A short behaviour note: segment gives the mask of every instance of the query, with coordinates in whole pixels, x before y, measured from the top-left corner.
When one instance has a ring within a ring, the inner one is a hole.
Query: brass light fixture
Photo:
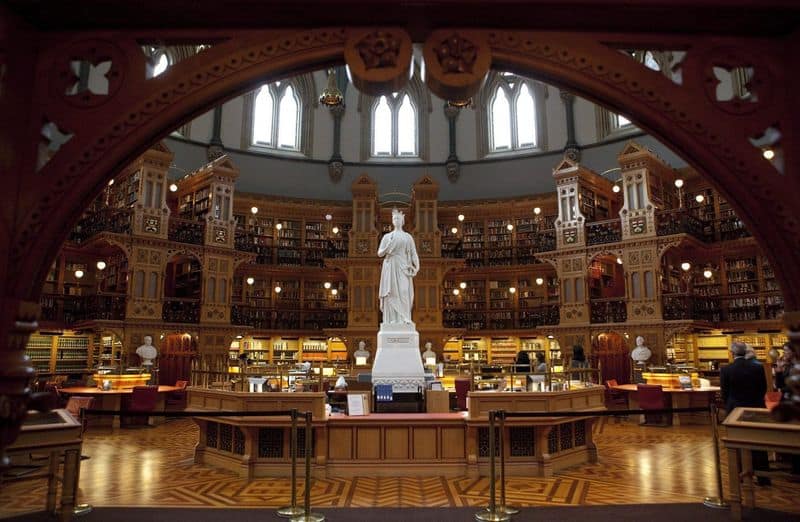
[[[462,109],[460,108],[467,108],[472,107],[473,103],[473,98],[469,98],[464,100],[448,100],[446,104],[450,107]]]
[[[328,80],[326,88],[323,91],[319,99],[319,102],[329,107],[336,107],[343,104],[343,96],[336,84],[336,75],[334,69],[328,69]]]

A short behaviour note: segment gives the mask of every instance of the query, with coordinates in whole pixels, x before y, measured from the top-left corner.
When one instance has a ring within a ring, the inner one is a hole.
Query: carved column
[[[26,415],[30,398],[30,384],[35,376],[35,372],[24,352],[29,335],[38,329],[37,316],[40,308],[38,303],[8,298],[0,298],[0,341],[3,345],[0,351],[0,469],[8,465],[8,460],[2,450],[15,440]]]
[[[122,177],[136,176],[138,186],[136,203],[133,209],[133,235],[150,238],[167,239],[168,235],[170,211],[166,202],[166,196],[168,188],[168,181],[167,172],[175,155],[161,142],[152,147],[124,170]]]
[[[564,149],[564,156],[573,161],[579,162],[581,158],[581,150],[576,140],[575,135],[574,106],[574,102],[575,96],[571,93],[567,91],[561,90],[560,95],[565,108],[565,112],[567,135],[567,140]]]
[[[344,166],[341,154],[341,125],[343,116],[345,112],[345,106],[342,104],[330,108],[330,113],[333,118],[333,152],[328,164],[329,176],[334,183],[338,183],[342,179]]]
[[[212,135],[207,148],[207,157],[208,161],[213,161],[224,155],[224,146],[221,137],[222,105],[218,105],[214,107],[213,116]]]
[[[444,109],[444,113],[448,121],[449,139],[449,154],[445,164],[447,171],[448,179],[452,182],[456,182],[460,174],[460,167],[459,160],[457,156],[457,147],[456,122],[461,109],[450,104],[445,104]]]

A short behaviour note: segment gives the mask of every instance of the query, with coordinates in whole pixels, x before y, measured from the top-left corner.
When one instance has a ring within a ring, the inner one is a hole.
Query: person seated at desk
[[[530,356],[528,352],[523,350],[518,352],[516,356],[515,363],[515,371],[522,373],[529,373],[531,370],[531,365]]]
[[[540,373],[546,373],[548,369],[545,360],[545,356],[543,352],[536,352],[536,361],[535,372]]]

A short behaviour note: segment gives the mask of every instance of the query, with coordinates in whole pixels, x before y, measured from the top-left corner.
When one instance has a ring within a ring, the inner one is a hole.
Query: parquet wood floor
[[[93,433],[91,429],[85,434],[84,454],[92,457],[82,462],[79,501],[99,506],[220,507],[279,507],[290,503],[290,491],[287,479],[258,479],[247,482],[230,472],[193,464],[193,453],[198,437],[197,427],[190,419],[170,421],[156,428]],[[512,477],[507,480],[507,502],[516,506],[595,505],[653,503],[693,503],[715,493],[712,446],[708,427],[699,426],[656,428],[603,420],[596,426],[595,437],[599,450],[599,463],[569,468],[550,479],[531,477]],[[486,505],[489,487],[487,480],[462,477],[374,477],[361,476],[350,479],[338,478],[319,479],[313,482],[313,505],[320,507],[453,507]],[[0,485],[0,517],[42,509],[45,490],[44,480],[28,480]],[[770,488],[756,488],[757,505],[780,511],[800,513],[800,484],[777,479]]]

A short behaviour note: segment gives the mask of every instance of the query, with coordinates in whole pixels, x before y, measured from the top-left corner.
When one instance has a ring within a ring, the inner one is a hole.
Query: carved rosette
[[[425,82],[433,93],[443,99],[453,101],[464,101],[474,96],[479,89],[491,65],[491,51],[484,33],[478,31],[443,29],[431,32],[425,43],[423,53],[425,61]]]
[[[412,53],[412,39],[405,30],[395,27],[373,27],[353,30],[349,35],[345,44],[344,55],[353,85],[361,92],[374,96],[378,96],[398,91],[404,87],[411,75]]]

